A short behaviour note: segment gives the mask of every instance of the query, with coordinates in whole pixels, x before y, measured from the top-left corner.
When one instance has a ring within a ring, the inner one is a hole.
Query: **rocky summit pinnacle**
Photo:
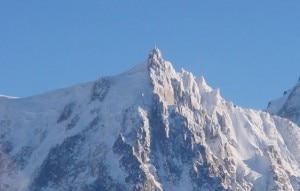
[[[160,191],[164,190],[185,191],[243,191],[300,190],[300,127],[288,120],[265,112],[240,108],[222,98],[219,91],[208,86],[203,77],[198,78],[188,71],[175,71],[170,62],[163,60],[160,50],[156,48],[151,51],[148,59],[145,63],[117,76],[103,77],[95,81],[27,98],[4,98],[0,100],[0,191],[51,191],[55,190],[90,191]]]
[[[162,63],[163,61],[162,55],[160,50],[158,50],[160,49],[156,47],[150,51],[148,61],[149,64],[153,63],[156,64]]]
[[[158,50],[160,49],[156,47],[151,50],[153,51],[150,51],[149,56],[150,59],[155,59],[162,58],[162,55],[160,50]]]

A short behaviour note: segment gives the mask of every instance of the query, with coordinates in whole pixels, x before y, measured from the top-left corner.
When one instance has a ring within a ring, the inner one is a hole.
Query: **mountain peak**
[[[266,110],[268,112],[272,114],[278,115],[282,117],[286,118],[300,125],[300,81],[298,80],[294,86],[290,89],[284,92],[283,96],[273,101],[269,102],[268,106]]]
[[[148,61],[149,63],[153,63],[153,61],[156,62],[160,62],[160,64],[163,60],[161,52],[158,47],[155,46],[150,52],[149,55]]]
[[[75,191],[88,190],[92,191],[127,190],[239,190],[243,191],[258,190],[300,190],[300,129],[294,123],[263,112],[243,109],[225,101],[220,96],[218,90],[211,89],[205,82],[203,77],[197,78],[187,71],[176,72],[171,63],[162,58],[160,50],[156,46],[151,52],[147,61],[120,75],[111,77],[102,77],[96,81],[40,95],[13,101],[0,96],[0,191],[7,191],[71,190]],[[287,93],[286,96],[300,95],[300,85]]]
[[[156,46],[150,51],[149,56],[149,58],[155,58],[153,57],[157,58],[161,58],[162,56],[160,49]]]

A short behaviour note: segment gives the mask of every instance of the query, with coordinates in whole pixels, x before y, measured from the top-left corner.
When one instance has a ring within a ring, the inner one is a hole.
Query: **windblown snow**
[[[121,190],[185,190],[189,191],[224,190],[300,190],[300,131],[299,127],[300,89],[299,83],[278,100],[270,103],[267,112],[241,108],[223,99],[219,91],[208,86],[203,77],[197,78],[191,73],[184,70],[177,73],[170,62],[164,60],[159,49],[155,48],[151,51],[147,60],[134,68],[117,76],[101,78],[95,81],[26,98],[16,98],[0,96],[0,191],[37,191],[68,190],[77,191],[86,190],[90,191]]]

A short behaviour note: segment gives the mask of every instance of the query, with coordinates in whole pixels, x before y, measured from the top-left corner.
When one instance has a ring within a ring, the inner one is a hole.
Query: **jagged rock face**
[[[300,125],[300,81],[298,81],[295,86],[291,89],[287,91],[285,91],[283,96],[280,98],[274,101],[270,102],[266,110],[268,112],[272,114],[278,115],[280,116],[288,119],[299,125]]]
[[[154,48],[146,62],[118,76],[101,78],[97,81],[29,98],[13,99],[0,97],[0,190],[31,190],[79,190],[95,191],[104,190],[189,190],[193,191],[208,190],[299,190],[300,176],[300,130],[293,122],[259,111],[241,109],[222,99],[218,90],[214,90],[207,86],[203,78],[198,79],[186,71],[176,72],[170,63],[163,59],[159,50]]]

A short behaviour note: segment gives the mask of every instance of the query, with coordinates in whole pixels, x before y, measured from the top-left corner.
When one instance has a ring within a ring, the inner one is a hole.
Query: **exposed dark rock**
[[[100,79],[93,84],[91,97],[91,101],[95,101],[96,100],[101,101],[99,102],[103,101],[108,92],[111,85],[111,81],[107,78],[102,78]]]
[[[71,120],[70,123],[67,124],[66,130],[70,130],[70,129],[74,128],[80,119],[79,115],[75,115]]]
[[[15,156],[14,154],[13,159],[14,163],[18,165],[19,167],[19,168],[23,169],[27,163],[30,156],[31,156],[33,149],[33,148],[27,146],[23,146],[20,152],[18,152]]]
[[[75,103],[72,102],[72,103],[67,104],[64,108],[60,116],[57,121],[59,123],[68,119],[71,115],[75,106]]]

